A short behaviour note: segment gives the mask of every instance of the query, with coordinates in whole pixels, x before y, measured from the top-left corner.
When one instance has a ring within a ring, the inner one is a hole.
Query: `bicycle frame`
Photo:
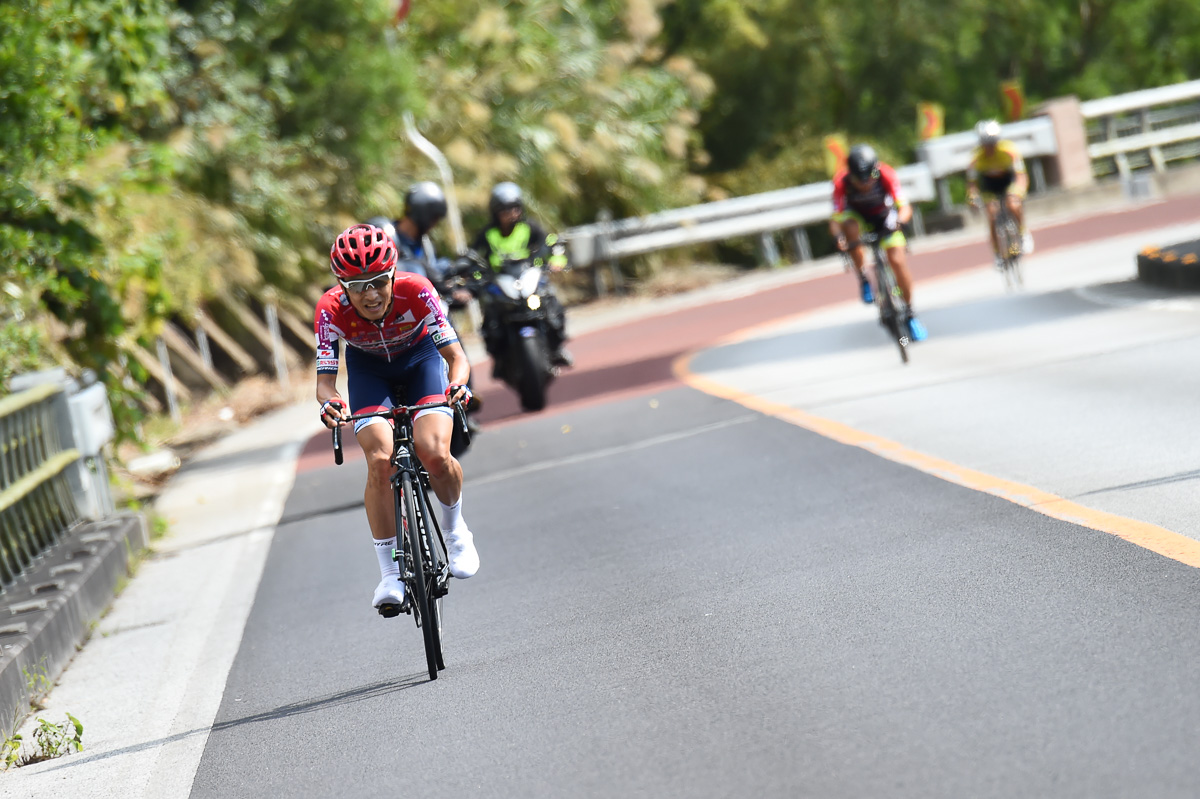
[[[1007,286],[1010,290],[1022,285],[1023,279],[1020,268],[1020,260],[1022,253],[1022,243],[1020,231],[1016,219],[1008,205],[1007,196],[996,198],[998,206],[994,222],[994,230],[1000,253]]]
[[[875,281],[875,301],[879,310],[881,323],[897,343],[903,364],[908,362],[907,347],[910,341],[906,323],[906,305],[886,254],[882,249],[879,234],[875,232],[860,231],[859,244],[868,246],[874,259],[873,270]]]

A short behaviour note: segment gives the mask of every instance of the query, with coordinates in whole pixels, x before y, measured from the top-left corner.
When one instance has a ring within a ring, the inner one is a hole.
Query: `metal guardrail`
[[[1150,167],[1157,172],[1164,172],[1168,162],[1200,156],[1200,80],[1181,83],[1081,103],[1081,112],[1088,125],[1088,154],[1093,163],[1093,174],[1102,177],[1116,173],[1127,180],[1135,169]]]
[[[564,232],[572,263],[581,267],[666,249],[788,230],[797,231],[801,253],[807,252],[807,238],[802,227],[828,220],[832,215],[832,182],[823,182],[671,210],[645,216],[575,227]],[[929,201],[936,197],[933,176],[925,164],[913,164],[897,168],[903,191],[913,201]]]
[[[59,541],[62,536],[80,517],[69,483],[67,469],[80,458],[77,450],[63,447],[54,401],[63,388],[53,385],[42,385],[0,400],[0,592],[6,589],[43,553]]]

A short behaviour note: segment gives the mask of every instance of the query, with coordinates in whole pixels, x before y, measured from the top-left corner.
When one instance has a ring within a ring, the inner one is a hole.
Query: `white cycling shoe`
[[[374,592],[373,605],[382,616],[390,618],[399,614],[407,609],[407,598],[405,594],[405,586],[398,576],[390,576],[382,579]]]
[[[448,532],[445,537],[449,570],[453,577],[463,579],[473,576],[478,570],[480,563],[478,554],[473,542],[473,537],[469,529],[461,525],[457,530]]]

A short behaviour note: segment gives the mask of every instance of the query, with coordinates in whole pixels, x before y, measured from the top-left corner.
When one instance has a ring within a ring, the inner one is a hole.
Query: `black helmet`
[[[390,237],[395,245],[399,248],[399,242],[396,229],[393,221],[384,216],[373,216],[364,223],[381,229]]]
[[[501,210],[512,208],[523,210],[523,198],[521,190],[514,182],[503,182],[498,184],[492,189],[489,202],[489,211],[494,219]]]
[[[879,173],[879,163],[876,153],[872,147],[861,143],[850,148],[847,158],[847,167],[850,175],[861,182],[877,177]]]
[[[429,181],[417,183],[409,189],[404,198],[405,215],[415,223],[421,235],[425,234],[446,216],[447,210],[447,204],[445,196],[442,190],[436,183]]]

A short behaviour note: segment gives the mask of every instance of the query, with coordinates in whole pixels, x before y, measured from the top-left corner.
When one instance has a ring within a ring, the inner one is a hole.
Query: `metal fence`
[[[564,232],[572,263],[579,267],[614,262],[618,259],[679,247],[758,235],[765,250],[770,251],[772,233],[783,230],[793,231],[802,258],[811,257],[804,226],[827,221],[833,214],[831,181],[817,183],[665,211],[651,215],[575,227]],[[910,200],[920,202],[935,199],[934,179],[925,164],[913,164],[896,168],[903,190]]]
[[[64,447],[55,400],[62,391],[61,386],[43,385],[0,400],[0,592],[4,591],[42,554],[58,542],[63,534],[81,518],[69,483],[67,471],[79,458],[78,450]]]
[[[1200,81],[1190,81],[1081,103],[1081,112],[1087,123],[1088,153],[1093,165],[1093,174],[1099,178],[1116,174],[1126,179],[1137,169],[1149,168],[1162,173],[1169,162],[1193,158],[1200,155]]]

